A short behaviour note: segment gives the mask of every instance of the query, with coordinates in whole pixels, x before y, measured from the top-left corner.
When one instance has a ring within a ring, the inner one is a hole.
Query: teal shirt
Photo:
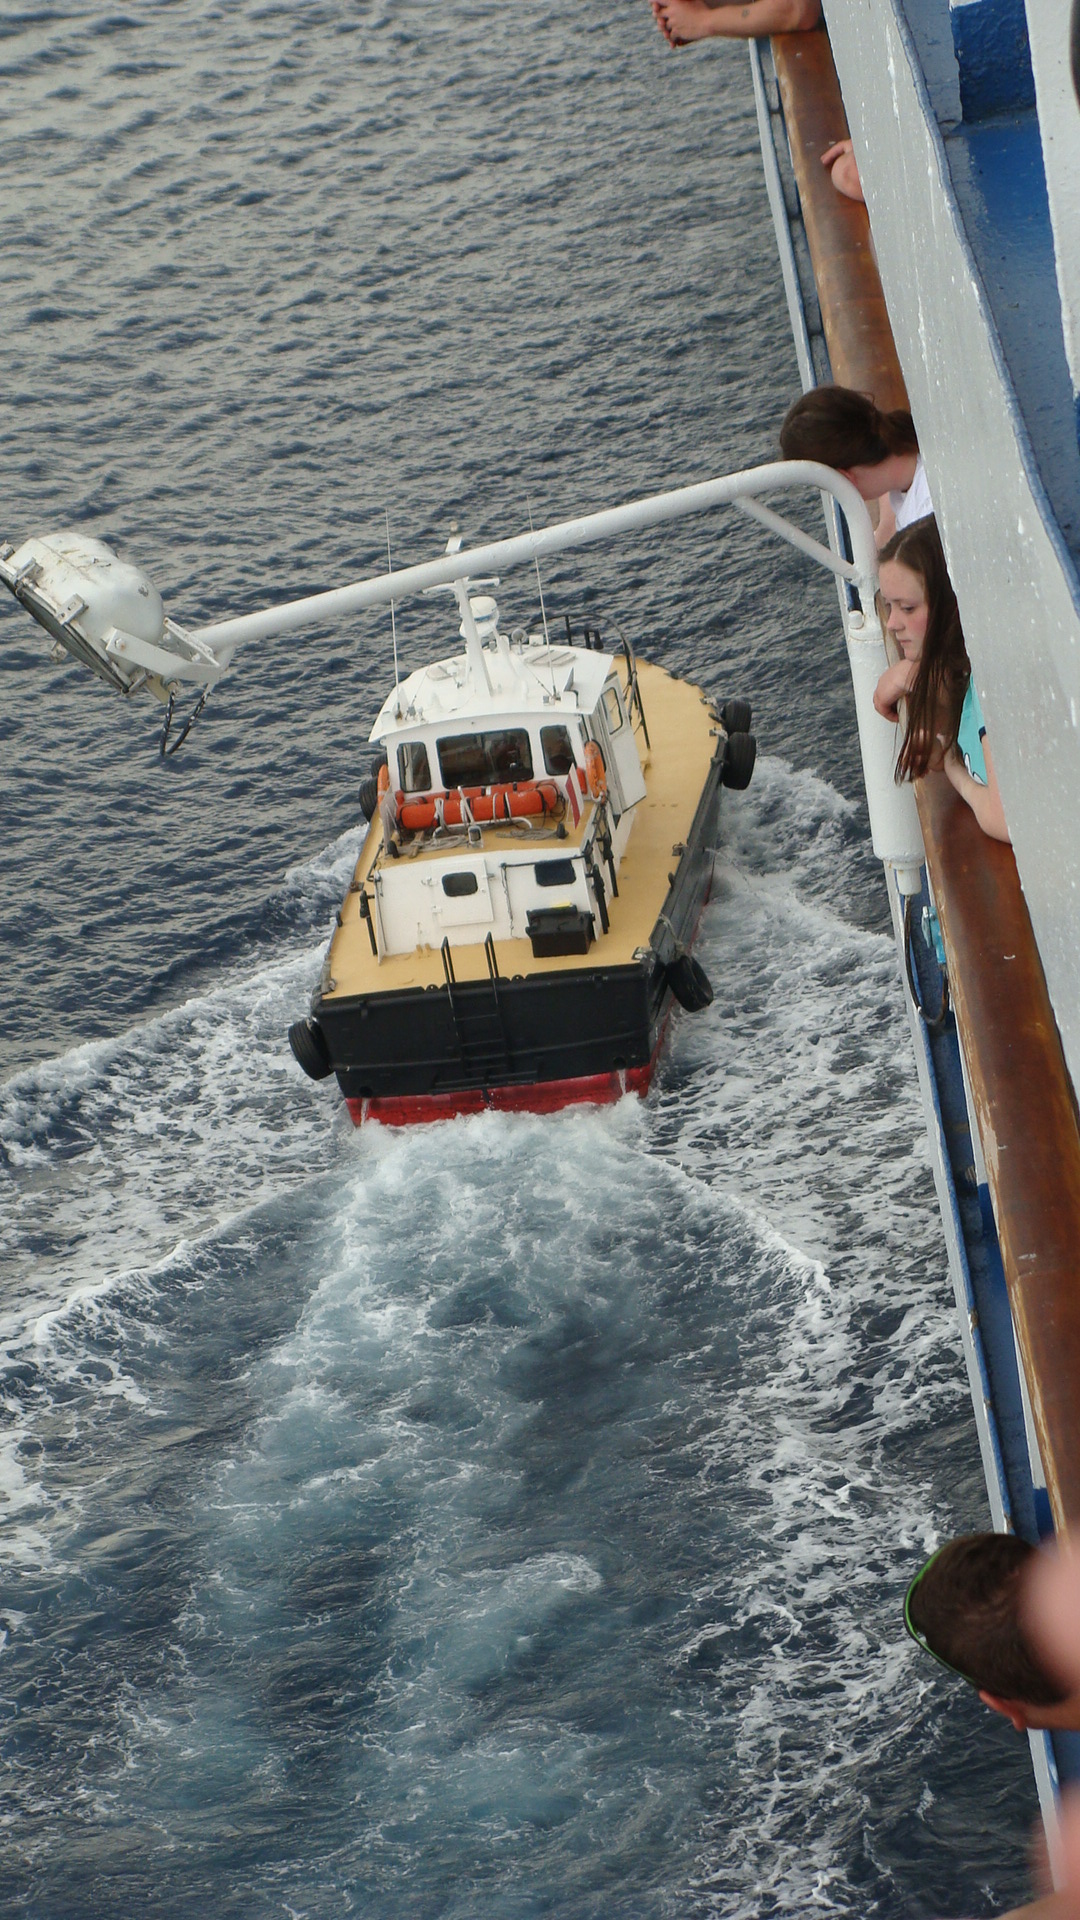
[[[982,743],[986,730],[973,676],[969,681],[962,708],[957,739],[957,746],[967,770],[982,786],[988,785],[988,780]]]

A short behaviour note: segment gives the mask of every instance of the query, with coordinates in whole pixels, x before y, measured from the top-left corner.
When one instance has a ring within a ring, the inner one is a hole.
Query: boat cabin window
[[[532,754],[528,731],[522,727],[497,731],[462,735],[439,739],[437,745],[443,783],[448,788],[497,785],[532,779],[533,770]]]
[[[478,879],[476,873],[471,871],[446,874],[442,879],[442,888],[445,895],[451,898],[464,897],[478,892]]]
[[[432,787],[427,746],[423,741],[411,741],[400,744],[398,750],[402,789],[406,792],[428,791]]]
[[[570,886],[575,880],[574,862],[570,859],[548,859],[535,864],[535,873],[537,884],[541,887]]]
[[[624,714],[618,689],[614,686],[608,686],[604,692],[603,699],[609,730],[612,735],[619,730],[624,722]]]
[[[546,770],[549,774],[563,776],[571,773],[575,764],[575,754],[568,729],[560,724],[541,727],[540,736]]]

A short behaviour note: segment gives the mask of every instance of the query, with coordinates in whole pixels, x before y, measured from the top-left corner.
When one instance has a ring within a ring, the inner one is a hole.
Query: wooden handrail
[[[882,409],[907,408],[908,402],[872,246],[866,207],[839,194],[820,158],[835,141],[848,137],[848,125],[826,30],[821,29],[775,36],[771,44],[806,233],[813,264],[834,381],[872,395]]]
[[[1012,849],[987,837],[942,773],[915,783],[921,821],[948,960],[948,974],[987,1171],[1012,1312],[1056,1526],[1080,1522],[1080,1132],[1072,1089]]]
[[[1080,1524],[1080,1132],[1076,1105],[1011,847],[988,838],[943,775],[937,774],[915,783],[927,861],[942,925],[950,986],[988,1177],[1011,1308],[1056,1527]],[[870,242],[867,210],[836,192],[819,154],[847,130],[827,34],[822,30],[774,37],[772,48],[833,373],[837,382],[870,393],[882,408],[907,406],[906,391]]]

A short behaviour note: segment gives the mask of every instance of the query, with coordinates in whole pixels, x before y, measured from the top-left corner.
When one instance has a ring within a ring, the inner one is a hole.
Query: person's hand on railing
[[[866,203],[851,140],[843,139],[834,143],[821,155],[821,163],[829,170],[833,186],[844,196],[860,203]]]

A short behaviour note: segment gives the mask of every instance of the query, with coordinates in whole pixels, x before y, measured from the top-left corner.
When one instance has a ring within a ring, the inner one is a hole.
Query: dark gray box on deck
[[[531,943],[534,957],[539,958],[584,954],[588,952],[594,938],[594,923],[592,914],[578,909],[554,907],[530,910],[527,915],[527,933]]]

